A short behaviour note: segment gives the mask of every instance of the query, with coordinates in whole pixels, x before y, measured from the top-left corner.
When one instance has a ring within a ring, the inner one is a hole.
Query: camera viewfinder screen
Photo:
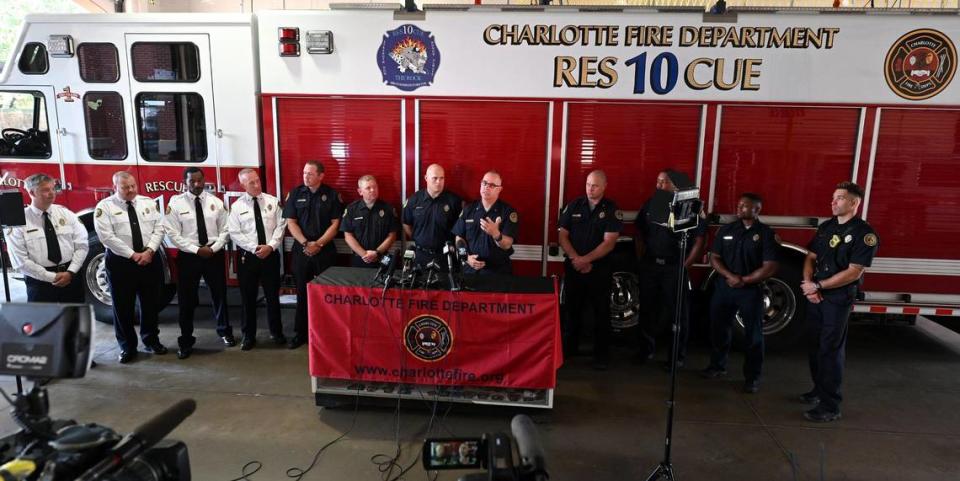
[[[480,439],[461,439],[459,440],[432,440],[428,442],[428,447],[424,453],[427,457],[426,469],[457,469],[480,468]]]

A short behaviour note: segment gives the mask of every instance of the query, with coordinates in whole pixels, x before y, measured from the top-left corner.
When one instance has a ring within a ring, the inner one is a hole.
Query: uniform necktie
[[[260,208],[257,197],[253,197],[254,214],[256,230],[257,233],[258,245],[265,245],[266,243],[265,230],[263,222],[262,214]]]
[[[203,206],[202,207],[200,196],[195,196],[195,203],[198,238],[200,246],[206,246],[208,243],[208,238],[204,215]]]
[[[144,251],[142,235],[136,210],[133,203],[130,201],[126,201],[127,207],[127,212],[131,228],[131,232],[133,247],[134,251],[139,253]]]
[[[57,237],[56,232],[47,212],[43,212],[44,230],[48,255],[48,259],[55,264],[59,265],[62,259],[62,255]]]

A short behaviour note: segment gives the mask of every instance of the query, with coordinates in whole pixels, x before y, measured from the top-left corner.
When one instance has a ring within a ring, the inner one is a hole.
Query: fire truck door
[[[125,34],[126,50],[130,60],[130,99],[135,122],[138,172],[142,183],[152,180],[182,182],[181,172],[185,166],[204,167],[208,183],[217,187],[221,186],[219,166],[220,161],[214,103],[209,36],[205,34]]]
[[[74,96],[66,95],[59,99],[52,86],[30,86],[4,85],[0,91],[0,163],[0,187],[15,186],[22,187],[22,181],[28,176],[38,172],[43,172],[59,180],[64,188],[67,187],[64,177],[61,149],[61,135],[57,114],[58,102],[79,102]]]

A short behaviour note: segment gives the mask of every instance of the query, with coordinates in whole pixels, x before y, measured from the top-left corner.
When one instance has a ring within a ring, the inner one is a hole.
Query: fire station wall
[[[713,206],[713,213],[734,215],[739,193],[754,192],[764,197],[763,214],[779,216],[830,217],[830,201],[835,184],[851,179],[858,140],[860,108],[826,107],[763,106],[736,106],[725,105],[722,109]]]
[[[423,177],[426,167],[433,163],[443,164],[446,172],[446,188],[456,193],[468,202],[479,200],[480,182],[485,172],[495,170],[501,174],[504,187],[499,198],[516,208],[520,221],[520,231],[515,243],[519,244],[513,258],[517,261],[527,260],[532,262],[515,263],[514,272],[522,274],[536,275],[540,274],[545,223],[544,208],[549,190],[546,180],[548,147],[547,142],[550,125],[550,102],[542,101],[425,99],[419,101],[419,176],[416,189],[423,188]]]
[[[377,177],[381,198],[398,209],[402,203],[400,171],[401,167],[401,102],[397,99],[355,99],[279,98],[277,102],[277,114],[281,187],[281,195],[285,196],[292,188],[302,184],[302,166],[306,160],[319,160],[327,170],[323,182],[338,190],[346,204],[358,199],[357,181],[362,175],[371,174]]]
[[[881,112],[878,138],[868,201],[867,219],[880,235],[881,243],[879,253],[882,257],[941,259],[960,259],[956,241],[960,236],[960,178],[956,175],[960,167],[960,110],[931,110],[883,108]]]

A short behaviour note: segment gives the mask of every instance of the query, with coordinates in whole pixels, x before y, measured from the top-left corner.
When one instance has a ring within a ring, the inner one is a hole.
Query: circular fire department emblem
[[[941,92],[952,80],[956,71],[957,55],[955,46],[947,36],[937,30],[929,29],[918,29],[905,34],[897,40],[887,53],[884,69],[887,84],[898,96],[910,100],[922,100],[930,98]]]
[[[408,353],[421,360],[431,362],[441,360],[451,351],[453,340],[452,334],[446,322],[440,318],[432,315],[420,315],[411,320],[404,329],[404,343]]]
[[[418,88],[432,84],[440,63],[440,54],[434,38],[430,32],[423,31],[415,25],[405,24],[393,30],[386,32],[377,53],[377,63],[385,83],[404,91],[413,91]]]

